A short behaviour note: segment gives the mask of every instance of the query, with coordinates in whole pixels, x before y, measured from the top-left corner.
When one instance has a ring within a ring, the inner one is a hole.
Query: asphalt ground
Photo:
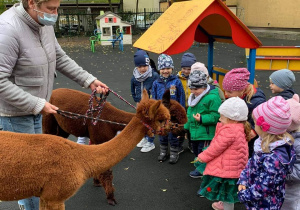
[[[115,193],[115,197],[118,203],[116,206],[108,206],[104,190],[100,187],[93,187],[91,178],[85,183],[75,195],[66,202],[66,210],[96,210],[100,209],[115,210],[130,210],[143,209],[152,210],[156,209],[169,210],[211,209],[212,202],[204,198],[199,198],[196,194],[202,180],[189,177],[189,172],[194,169],[192,162],[194,155],[187,148],[186,141],[184,145],[186,151],[181,154],[178,163],[174,165],[169,164],[168,161],[161,163],[156,160],[159,153],[159,142],[157,138],[155,141],[156,148],[148,153],[141,153],[139,148],[135,148],[131,153],[118,164],[113,169]],[[102,46],[96,45],[96,53],[90,51],[88,38],[76,38],[68,39],[62,38],[58,40],[67,54],[79,64],[131,103],[134,103],[131,95],[130,86],[130,81],[134,67],[133,60],[133,56],[136,49],[129,45],[124,45],[124,53],[117,48],[114,49],[110,46]],[[247,67],[244,49],[239,48],[232,44],[215,43],[214,61],[214,65],[227,69],[231,69],[237,67]],[[67,88],[80,90],[87,93],[92,91],[83,88],[59,73],[55,81],[54,88]],[[257,71],[255,77],[259,85],[263,90],[269,99],[271,96],[268,78],[272,71]],[[263,45],[286,46],[294,46],[299,45],[299,40],[287,40],[267,38],[260,38]],[[199,61],[207,64],[207,44],[199,44],[191,47],[188,51],[193,53]],[[119,109],[130,112],[134,112],[133,108],[128,105],[112,94],[110,94],[107,100]],[[18,210],[17,201],[11,202],[0,202],[0,210]],[[172,56],[175,65],[174,74],[176,74],[179,70],[182,53]],[[300,76],[298,72],[294,72],[296,76],[297,81],[294,87],[295,91],[300,93]],[[235,204],[235,210],[245,209],[243,204]],[[150,53],[150,57],[157,63],[158,55]],[[72,136],[68,139],[75,141],[76,137]]]

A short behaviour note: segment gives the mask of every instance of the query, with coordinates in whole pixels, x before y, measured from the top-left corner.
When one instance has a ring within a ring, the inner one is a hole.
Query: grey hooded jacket
[[[295,132],[291,133],[291,134],[294,138],[295,142],[294,143],[294,147],[296,154],[296,160],[294,164],[292,173],[288,175],[286,179],[285,192],[285,199],[283,205],[281,209],[284,210],[299,210],[300,208],[300,131],[299,129]]]
[[[56,39],[53,26],[43,26],[37,23],[24,9],[22,5],[18,3],[11,8],[0,15],[0,116],[18,116],[34,114],[38,114],[43,108],[45,104],[50,98],[53,87],[54,78],[54,74],[56,70],[78,83],[82,86],[87,88],[96,78],[80,67],[70,58],[66,54],[61,48]]]

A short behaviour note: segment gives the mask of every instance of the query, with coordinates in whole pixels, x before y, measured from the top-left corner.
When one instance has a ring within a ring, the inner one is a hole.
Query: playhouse
[[[164,53],[169,55],[181,53],[189,49],[192,45],[194,41],[201,43],[208,43],[208,59],[207,64],[210,75],[211,76],[222,84],[222,80],[225,74],[228,70],[213,67],[213,58],[214,42],[232,43],[242,48],[249,48],[249,56],[248,69],[251,73],[249,82],[254,83],[256,49],[263,45],[260,41],[236,16],[221,0],[193,0],[174,3],[160,17],[134,44],[134,47],[159,54]]]
[[[119,36],[121,31],[123,34],[123,44],[132,44],[132,31],[131,24],[127,22],[121,20],[121,17],[109,11],[102,14],[101,14],[94,19],[96,19],[97,29],[95,34],[100,34],[101,32],[101,37],[100,35],[99,40],[101,40],[101,45],[111,45],[112,41],[111,40],[115,39]]]

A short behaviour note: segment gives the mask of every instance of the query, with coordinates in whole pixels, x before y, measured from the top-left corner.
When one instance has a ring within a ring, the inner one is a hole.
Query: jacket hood
[[[287,89],[278,94],[278,96],[282,96],[285,100],[292,98],[295,93],[296,92],[292,89]]]
[[[287,169],[287,170],[291,172],[292,170],[292,168],[296,159],[296,155],[294,150],[293,145],[290,144],[291,140],[288,138],[285,139],[277,141],[269,144],[269,148],[271,153],[275,154],[278,158],[281,164],[285,166]],[[254,145],[254,149],[256,153],[264,153],[261,148],[261,143],[262,141],[260,137],[255,141]]]

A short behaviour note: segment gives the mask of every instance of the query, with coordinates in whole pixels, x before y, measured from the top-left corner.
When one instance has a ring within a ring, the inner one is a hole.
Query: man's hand
[[[106,93],[110,90],[108,90],[109,88],[103,83],[98,80],[96,80],[92,82],[89,87],[90,87],[91,91],[92,90],[96,89],[97,93],[107,94]]]
[[[238,191],[245,190],[246,190],[246,186],[242,185],[239,185],[238,187]]]
[[[59,108],[53,105],[48,102],[46,102],[44,107],[41,112],[43,114],[48,114],[46,113],[55,114],[58,113],[55,111],[59,109]]]

